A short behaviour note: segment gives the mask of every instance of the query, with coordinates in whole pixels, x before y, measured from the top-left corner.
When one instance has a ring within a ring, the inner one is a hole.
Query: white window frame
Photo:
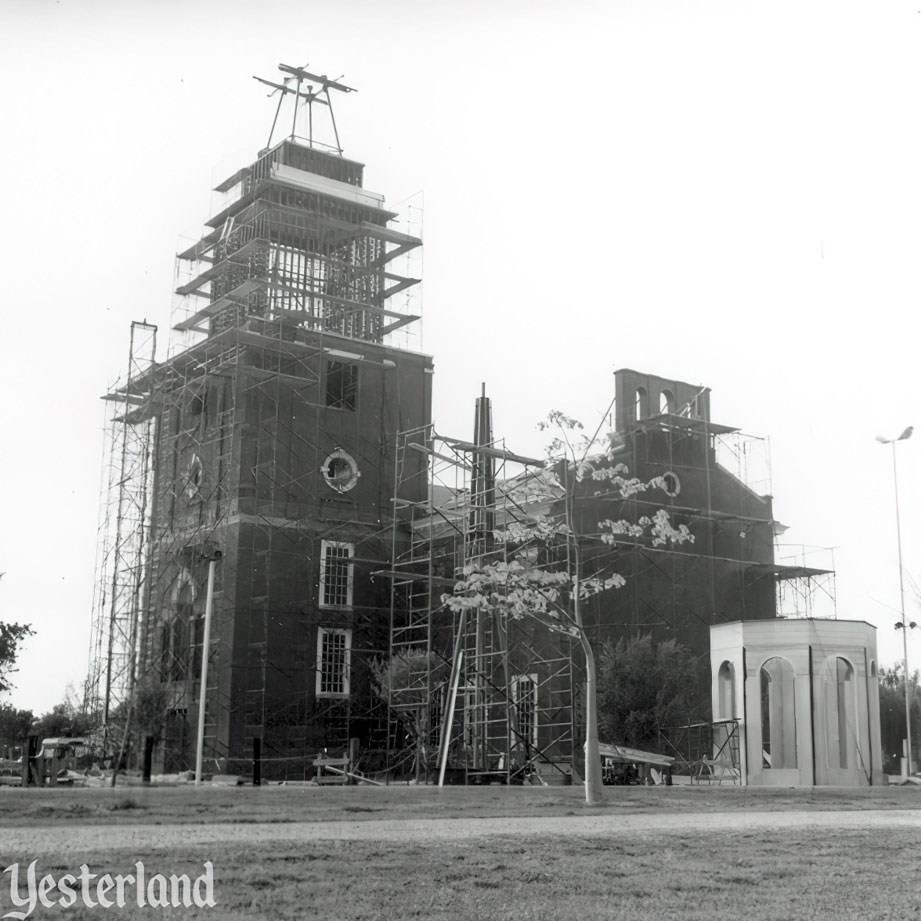
[[[538,677],[536,673],[527,673],[513,676],[511,682],[512,699],[515,709],[516,721],[520,722],[519,716],[521,700],[520,687],[525,680],[530,683],[529,695],[533,702],[532,722],[529,743],[534,748],[538,748],[538,715],[539,711],[538,700]],[[519,733],[518,737],[519,741],[524,741],[520,725],[518,727]]]
[[[354,570],[354,565],[352,561],[354,557],[354,544],[344,542],[321,540],[319,584],[319,608],[324,609],[350,609],[353,604]],[[347,549],[348,553],[346,596],[346,604],[336,604],[326,601],[327,559],[329,548],[342,549]]]
[[[317,635],[317,648],[315,693],[318,698],[348,698],[350,691],[350,676],[352,631],[348,628],[341,628],[319,627]],[[323,680],[324,648],[326,637],[339,635],[345,637],[345,644],[342,683],[342,689],[338,691],[322,690]]]

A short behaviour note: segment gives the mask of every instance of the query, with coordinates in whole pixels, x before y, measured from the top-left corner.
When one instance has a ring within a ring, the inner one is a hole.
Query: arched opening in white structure
[[[660,394],[660,413],[664,414],[673,413],[676,411],[676,400],[673,392],[667,389],[663,389]]]
[[[718,719],[731,719],[735,717],[736,713],[735,688],[735,679],[734,668],[731,662],[725,660],[719,667],[717,679],[718,697]]]
[[[635,395],[635,419],[638,421],[645,418],[647,414],[646,409],[646,403],[647,391],[642,387],[637,387]]]
[[[843,769],[854,767],[850,762],[850,753],[857,735],[855,683],[855,675],[853,667],[849,661],[839,656],[834,660],[833,681],[833,692],[829,694],[828,707],[828,749],[829,767]]]
[[[760,670],[760,681],[762,728],[762,767],[766,769],[795,769],[797,765],[796,736],[796,719],[794,689],[794,669],[787,660],[780,657],[774,657],[765,661]]]

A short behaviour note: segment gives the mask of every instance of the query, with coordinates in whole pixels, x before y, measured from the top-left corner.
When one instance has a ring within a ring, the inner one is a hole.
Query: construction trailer
[[[176,771],[193,765],[199,699],[205,694],[205,768],[220,773],[246,773],[259,751],[263,778],[312,777],[319,754],[360,751],[360,770],[390,777],[433,778],[439,765],[449,780],[568,781],[581,748],[582,665],[571,636],[532,621],[450,614],[442,599],[468,564],[521,552],[507,537],[509,524],[560,511],[544,463],[512,452],[493,433],[486,393],[478,401],[472,439],[442,436],[431,421],[432,359],[418,348],[420,214],[410,206],[398,231],[382,196],[364,189],[362,165],[343,156],[334,122],[335,145],[326,148],[315,139],[314,107],[331,114],[334,94],[351,91],[343,84],[283,64],[281,82],[266,81],[280,96],[273,132],[285,102],[295,103],[291,132],[216,187],[222,198],[201,239],[180,253],[175,307],[166,360],[157,361],[157,328],[146,322],[132,324],[127,373],[107,394],[107,446],[86,708],[100,717],[99,743],[113,750],[142,690],[156,689],[164,706],[156,727],[155,770]],[[610,545],[588,538],[585,569],[613,567],[629,579],[626,588],[596,596],[587,608],[586,624],[593,644],[641,631],[681,640],[701,664],[700,716],[708,720],[707,630],[720,621],[812,613],[818,587],[833,604],[833,575],[823,568],[779,564],[768,480],[751,478],[758,441],[710,421],[708,389],[624,370],[615,375],[612,448],[637,477],[662,477],[667,487],[648,499],[577,490],[574,510],[583,534],[594,535],[602,518],[637,519],[660,506],[694,535],[694,545],[663,549],[638,536]],[[218,549],[207,688],[201,689],[206,571]],[[298,112],[307,115],[307,135],[296,135]],[[798,594],[782,596],[779,586],[805,584]],[[784,610],[790,599],[806,599],[805,610]]]

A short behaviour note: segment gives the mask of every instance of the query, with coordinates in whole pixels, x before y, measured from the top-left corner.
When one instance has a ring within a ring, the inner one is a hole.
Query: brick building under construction
[[[155,770],[174,771],[192,767],[200,697],[208,569],[215,558],[204,726],[206,770],[245,774],[259,748],[265,777],[310,777],[317,752],[359,748],[365,772],[428,773],[440,759],[455,776],[500,775],[510,780],[538,764],[544,776],[568,777],[581,742],[578,720],[580,663],[570,636],[527,622],[459,621],[439,601],[465,563],[483,553],[504,554],[493,533],[548,508],[541,461],[516,455],[492,435],[488,399],[480,397],[473,439],[443,437],[432,426],[432,358],[395,341],[419,318],[413,259],[422,243],[410,220],[397,231],[382,196],[363,189],[363,166],[313,139],[314,106],[332,115],[333,96],[349,86],[282,64],[282,82],[263,81],[307,115],[308,133],[284,137],[217,187],[225,200],[199,241],[179,255],[181,274],[168,359],[156,361],[156,327],[132,323],[128,374],[109,394],[108,465],[86,700],[107,733],[140,686],[154,684],[166,694],[154,751]],[[592,599],[587,625],[594,641],[640,631],[681,639],[705,664],[710,623],[775,616],[797,585],[800,601],[831,585],[826,570],[775,563],[775,525],[769,492],[745,484],[748,447],[737,430],[711,422],[707,389],[624,370],[615,374],[615,449],[637,477],[664,477],[668,488],[650,500],[695,534],[693,548],[658,548],[639,538],[593,548],[628,578],[627,588]],[[612,512],[611,500],[585,494],[577,509],[586,521],[648,514],[643,500],[631,497]],[[381,664],[397,658],[408,664],[375,688]]]

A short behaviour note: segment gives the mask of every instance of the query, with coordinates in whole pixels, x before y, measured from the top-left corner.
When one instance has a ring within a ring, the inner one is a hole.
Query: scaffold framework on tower
[[[364,165],[345,157],[332,111],[332,98],[353,88],[303,69],[281,64],[278,81],[264,81],[279,98],[268,146],[215,189],[222,198],[201,239],[180,251],[167,360],[155,362],[152,326],[134,323],[128,379],[108,391],[106,466],[86,706],[105,726],[141,680],[154,685],[164,704],[156,756],[159,769],[173,771],[189,768],[199,697],[205,695],[205,765],[210,770],[248,770],[258,741],[266,775],[302,779],[311,776],[317,751],[349,748],[358,739],[369,763],[386,749],[387,708],[371,688],[371,664],[387,652],[387,591],[370,573],[390,565],[391,506],[375,482],[390,476],[391,457],[380,434],[429,420],[431,359],[415,350],[421,313],[421,195],[406,200],[399,230],[383,196],[363,188]],[[221,551],[215,579],[207,688],[201,688],[207,559]],[[322,144],[314,115],[320,110],[329,115],[335,143]]]

